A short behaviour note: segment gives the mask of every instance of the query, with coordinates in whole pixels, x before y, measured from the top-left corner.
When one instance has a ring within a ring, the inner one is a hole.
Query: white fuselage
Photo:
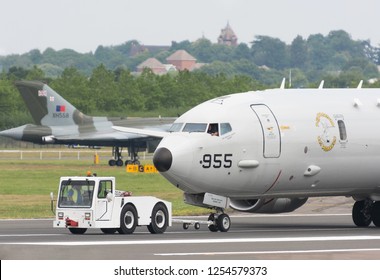
[[[195,107],[177,119],[175,123],[180,130],[164,137],[158,148],[166,148],[171,152],[172,160],[169,169],[160,173],[173,184],[188,193],[211,193],[239,199],[249,199],[267,197],[299,197],[341,195],[379,200],[380,186],[380,89],[276,89],[266,91],[235,94],[210,100]],[[215,124],[219,126],[219,136],[213,136],[205,130],[201,132],[182,132],[186,124]],[[231,127],[223,134],[225,123]]]

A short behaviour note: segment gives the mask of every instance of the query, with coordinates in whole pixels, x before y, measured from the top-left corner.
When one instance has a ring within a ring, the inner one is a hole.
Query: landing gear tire
[[[212,223],[210,223],[208,227],[211,232],[218,232],[216,231],[226,232],[230,229],[231,223],[230,217],[226,214],[222,213],[223,214],[210,214],[208,221],[212,221]]]
[[[357,227],[368,227],[372,221],[371,214],[371,208],[368,203],[367,201],[364,200],[355,202],[353,207],[352,214],[353,221]]]
[[[142,166],[140,163],[140,161],[136,160],[126,160],[125,162],[125,166],[130,165],[135,165]]]
[[[380,227],[380,201],[375,201],[373,205],[371,211],[371,215],[373,224],[377,227]]]
[[[151,222],[147,227],[150,233],[155,234],[161,234],[165,232],[167,228],[168,224],[168,211],[165,205],[161,203],[157,203],[154,207],[152,211],[151,218]]]
[[[121,213],[120,219],[120,227],[117,231],[121,234],[131,234],[135,231],[137,224],[137,212],[134,206],[130,204],[127,204],[123,209]]]
[[[200,228],[200,223],[196,222],[194,225],[195,230],[199,230]]]
[[[113,158],[108,162],[109,164],[109,166],[118,166],[120,167],[124,165],[124,163],[122,159],[122,147],[113,147],[112,150],[112,154]]]
[[[87,228],[69,228],[69,231],[73,234],[84,234],[87,230]]]
[[[105,234],[113,234],[115,233],[117,229],[115,228],[101,228],[101,231]]]
[[[219,215],[216,221],[218,229],[222,232],[227,232],[230,228],[231,222],[230,217],[226,214],[222,213],[224,214]]]
[[[213,223],[208,225],[208,227],[211,232],[216,232],[218,231],[218,227],[216,221],[216,214],[210,214],[209,219],[208,217],[208,221],[212,221]]]

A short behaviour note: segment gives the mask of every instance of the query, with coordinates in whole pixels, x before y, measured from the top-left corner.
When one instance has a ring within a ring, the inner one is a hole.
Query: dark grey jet
[[[3,136],[18,140],[30,142],[38,144],[55,144],[97,146],[108,146],[113,147],[113,159],[109,160],[109,165],[114,166],[122,166],[124,163],[122,159],[122,148],[127,147],[130,158],[124,164],[132,163],[139,164],[138,159],[138,152],[147,150],[153,152],[162,138],[160,137],[154,137],[141,134],[120,132],[112,128],[113,126],[135,128],[138,130],[145,129],[159,133],[168,131],[175,118],[121,118],[93,117],[85,115],[68,102],[56,92],[44,83],[36,81],[20,81],[15,83],[25,103],[33,118],[35,124],[28,124],[18,127],[6,130],[0,132],[0,136]]]

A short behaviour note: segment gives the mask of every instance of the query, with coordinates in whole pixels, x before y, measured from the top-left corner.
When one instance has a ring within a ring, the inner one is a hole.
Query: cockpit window
[[[231,127],[230,123],[208,123],[210,124],[204,123],[186,123],[183,128],[182,132],[206,132],[211,135],[213,136],[217,136],[226,134],[232,131],[232,127]],[[180,131],[180,130],[183,125],[182,123],[174,123],[170,129],[171,132]]]
[[[205,132],[206,130],[207,124],[205,123],[188,123],[184,126],[183,131],[184,132]]]
[[[173,123],[169,130],[169,132],[177,132],[181,131],[181,129],[183,125],[183,123]]]
[[[230,124],[228,123],[221,123],[220,126],[220,134],[223,135],[227,133],[232,131],[232,128]]]
[[[219,136],[219,128],[218,123],[210,123],[207,130],[207,133],[211,134],[213,136]]]

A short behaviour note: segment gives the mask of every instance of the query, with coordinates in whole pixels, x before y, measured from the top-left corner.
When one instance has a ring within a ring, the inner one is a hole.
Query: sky
[[[228,21],[238,38],[238,42],[250,44],[258,34],[278,38],[289,45],[298,34],[307,39],[308,35],[322,33],[325,37],[332,30],[346,30],[354,40],[369,40],[373,46],[380,47],[380,15],[380,0],[233,0],[39,0],[0,0],[0,55],[21,54],[37,48],[42,52],[49,47],[58,50],[69,48],[81,53],[94,52],[99,45],[107,46],[118,45],[134,39],[145,45],[171,45],[172,40],[178,42],[185,40],[195,41],[203,36],[215,42]]]

